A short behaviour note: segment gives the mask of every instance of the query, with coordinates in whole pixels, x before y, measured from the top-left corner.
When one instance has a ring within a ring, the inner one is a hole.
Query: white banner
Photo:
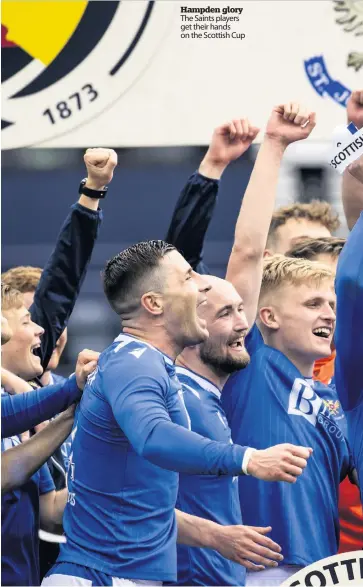
[[[310,587],[331,586],[337,585],[347,587],[355,587],[362,586],[363,582],[363,551],[353,551],[326,558],[306,567],[290,577],[280,587],[293,587],[306,586]]]
[[[363,88],[363,0],[296,0],[289,2],[285,0],[177,1],[171,0],[151,2],[146,0],[51,2],[22,2],[3,0],[2,5],[2,61],[3,71],[2,94],[2,144],[5,149],[24,146],[75,147],[98,145],[128,147],[208,144],[213,127],[231,118],[247,116],[255,125],[263,127],[273,105],[297,100],[317,112],[317,125],[310,140],[329,140],[334,126],[346,123],[344,107],[351,91]]]

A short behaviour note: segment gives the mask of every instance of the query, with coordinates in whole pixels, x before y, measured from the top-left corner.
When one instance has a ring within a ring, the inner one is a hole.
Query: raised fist
[[[80,389],[83,389],[86,383],[88,377],[95,369],[97,365],[100,353],[87,349],[85,349],[79,353],[75,372],[76,376],[77,384]]]
[[[307,465],[307,461],[312,453],[312,449],[286,443],[273,446],[264,450],[257,450],[252,453],[247,468],[248,474],[260,479],[267,481],[284,481],[290,483],[294,483],[301,474]]]
[[[113,176],[113,172],[117,164],[117,155],[114,150],[105,148],[89,148],[84,155],[84,161],[87,169],[88,175],[86,186],[92,189],[99,190],[111,182]]]
[[[347,103],[347,112],[348,122],[353,122],[358,129],[363,128],[363,90],[353,91]]]
[[[266,137],[272,138],[280,142],[286,146],[296,141],[305,139],[309,136],[316,124],[315,120],[316,116],[314,112],[309,112],[297,103],[290,103],[278,106],[273,109],[267,124],[266,133]]]
[[[252,126],[247,119],[236,119],[215,129],[212,138],[209,148],[204,159],[199,169],[200,173],[209,177],[219,177],[229,163],[239,158],[249,147],[259,132],[259,128]],[[214,171],[217,172],[215,176]]]

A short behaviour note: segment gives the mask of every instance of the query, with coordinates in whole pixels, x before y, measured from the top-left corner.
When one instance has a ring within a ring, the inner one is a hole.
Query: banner
[[[256,125],[263,127],[273,106],[292,100],[300,102],[317,112],[317,125],[310,140],[329,140],[333,127],[346,122],[344,108],[351,91],[363,87],[363,0],[317,0],[313,2],[276,0],[190,1],[91,1],[80,0],[61,2],[3,0],[2,8],[2,144],[5,149],[34,145],[45,147],[80,147],[97,144],[124,147],[208,144],[213,127],[232,118],[246,116]]]
[[[361,586],[363,583],[363,551],[354,551],[326,558],[306,567],[293,575],[280,586],[283,587],[291,587],[306,586],[310,587],[331,586],[335,585],[348,587]]]

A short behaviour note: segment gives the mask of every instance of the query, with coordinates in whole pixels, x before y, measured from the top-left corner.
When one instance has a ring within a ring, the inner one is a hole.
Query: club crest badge
[[[35,1],[31,0],[19,1],[3,0],[2,6],[2,146],[6,149],[36,145],[66,133],[94,118],[109,107],[137,81],[147,68],[166,35],[173,10],[172,3],[141,0],[135,2],[113,1]]]

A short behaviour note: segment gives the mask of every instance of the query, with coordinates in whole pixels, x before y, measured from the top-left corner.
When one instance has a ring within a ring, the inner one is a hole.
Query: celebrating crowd
[[[87,271],[102,219],[100,206],[117,165],[117,154],[109,149],[88,149],[84,157],[88,178],[80,184],[78,202],[70,209],[46,268],[16,267],[2,274],[2,585],[9,585],[232,585],[279,585],[303,567],[339,552],[363,549],[363,222],[363,156],[352,162],[343,174],[342,199],[350,233],[347,240],[331,235],[339,226],[338,216],[327,202],[298,203],[274,210],[280,166],[288,145],[308,138],[319,121],[295,102],[272,109],[240,209],[225,278],[211,276],[203,259],[203,243],[216,206],[220,180],[228,164],[242,156],[260,132],[246,119],[234,120],[216,129],[200,167],[189,179],[178,200],[165,240],[142,241],[119,253],[106,263],[102,277],[105,296],[120,320],[120,335],[100,354],[88,349],[80,352],[74,374],[66,380],[55,373],[67,340],[66,328]],[[363,129],[363,91],[354,91],[347,104],[347,120]]]

